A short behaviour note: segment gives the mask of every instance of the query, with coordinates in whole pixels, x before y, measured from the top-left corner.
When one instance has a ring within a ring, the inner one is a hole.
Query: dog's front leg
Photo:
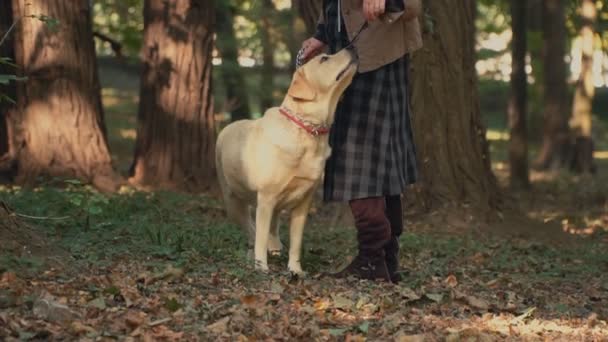
[[[268,249],[268,244],[273,214],[275,207],[275,203],[261,196],[258,196],[258,200],[256,212],[256,220],[255,243],[254,249],[256,268],[263,271],[268,271],[267,257]]]
[[[294,208],[291,214],[290,231],[290,243],[288,267],[290,271],[299,275],[304,275],[305,273],[301,266],[301,254],[303,233],[309,211],[312,201],[312,191],[311,194],[307,195],[301,204]]]

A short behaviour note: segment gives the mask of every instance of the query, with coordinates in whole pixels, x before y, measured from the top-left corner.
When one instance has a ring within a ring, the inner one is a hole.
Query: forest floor
[[[0,340],[207,340],[214,340],[459,341],[525,340],[608,341],[608,160],[599,158],[600,172],[596,177],[533,173],[533,189],[529,192],[509,192],[511,209],[491,224],[471,216],[445,214],[451,210],[406,215],[407,233],[401,237],[404,281],[398,285],[323,278],[318,274],[340,268],[355,252],[355,234],[348,217],[337,219],[338,207],[316,204],[305,234],[302,265],[310,274],[301,280],[286,273],[286,255],[270,258],[270,274],[255,272],[246,257],[245,238],[238,228],[227,221],[221,203],[209,196],[166,192],[145,193],[126,188],[108,198],[77,182],[52,180],[34,189],[0,188]],[[133,104],[106,95],[108,129],[116,163],[123,172],[128,168],[134,136]],[[508,173],[500,161],[505,142],[492,140],[496,174],[503,185]],[[287,229],[282,229],[282,241],[288,243]]]

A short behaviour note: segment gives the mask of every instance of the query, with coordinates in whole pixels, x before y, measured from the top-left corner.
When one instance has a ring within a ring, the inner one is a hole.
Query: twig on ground
[[[12,215],[17,216],[23,218],[37,220],[63,220],[68,219],[72,216],[54,217],[42,217],[26,215],[27,214],[12,213]]]

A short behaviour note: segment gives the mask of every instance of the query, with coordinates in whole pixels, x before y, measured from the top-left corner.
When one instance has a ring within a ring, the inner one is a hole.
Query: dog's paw
[[[280,256],[283,250],[283,246],[280,240],[271,238],[269,241],[268,246],[268,251],[270,255],[275,256]]]
[[[281,249],[273,250],[269,249],[269,254],[274,257],[278,257],[281,256],[282,252],[282,250]]]
[[[269,268],[267,263],[259,260],[255,260],[255,268],[257,271],[261,271],[266,273],[269,272]]]
[[[290,273],[302,278],[306,277],[307,273],[304,271],[303,270],[300,265],[291,265],[287,267]]]

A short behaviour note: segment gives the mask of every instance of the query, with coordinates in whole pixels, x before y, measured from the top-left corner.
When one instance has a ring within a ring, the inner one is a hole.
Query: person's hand
[[[304,41],[302,45],[302,58],[303,62],[305,62],[312,58],[321,53],[325,46],[323,42],[313,37]]]
[[[365,18],[369,21],[373,21],[377,19],[385,13],[385,0],[363,0],[363,11]]]

